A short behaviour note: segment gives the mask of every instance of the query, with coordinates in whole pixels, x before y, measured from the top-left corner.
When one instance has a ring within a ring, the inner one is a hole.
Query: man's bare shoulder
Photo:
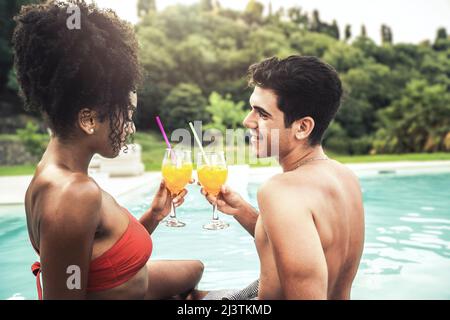
[[[348,176],[349,179],[359,180],[357,176],[348,166],[341,163],[336,160],[331,159],[330,163],[336,167],[341,174]]]
[[[285,190],[284,189],[288,188],[291,184],[290,178],[286,177],[286,173],[280,173],[273,176],[264,182],[258,189],[258,194],[261,194],[266,196],[270,194],[279,193],[283,193]]]
[[[323,199],[323,197],[333,197],[337,195],[344,186],[350,184],[356,188],[360,185],[357,176],[346,166],[332,159],[331,161],[323,162],[318,165],[307,166],[289,172],[285,172],[275,175],[265,182],[258,190],[258,195],[262,200],[269,199],[284,199],[284,201],[291,201],[292,198],[298,204],[300,199],[305,203],[312,202],[316,199]]]
[[[257,196],[260,207],[267,208],[273,207],[289,209],[295,208],[300,209],[299,204],[307,210],[309,206],[309,200],[312,190],[307,188],[307,183],[299,184],[295,178],[287,173],[281,173],[272,177],[259,187]]]
[[[330,160],[303,167],[285,174],[285,179],[290,181],[297,186],[303,186],[310,189],[313,188],[326,189],[334,186],[333,182],[358,182],[358,179],[354,172],[347,166],[335,160],[331,159]]]
[[[265,194],[292,194],[290,193],[297,194],[303,192],[311,192],[311,189],[316,185],[317,180],[311,172],[301,170],[288,172],[280,173],[273,176],[260,186],[258,192]]]

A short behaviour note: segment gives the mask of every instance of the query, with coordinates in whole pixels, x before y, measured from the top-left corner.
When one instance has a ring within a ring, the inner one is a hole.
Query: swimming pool
[[[406,175],[387,174],[361,178],[366,214],[366,237],[364,253],[358,273],[353,285],[352,299],[450,299],[450,173]],[[232,224],[229,228],[221,231],[209,231],[202,229],[202,225],[210,219],[211,207],[199,193],[199,186],[191,185],[184,205],[177,210],[178,218],[188,224],[185,228],[175,229],[161,225],[153,234],[154,248],[152,259],[201,259],[205,265],[205,272],[199,288],[204,289],[238,288],[246,285],[258,277],[258,258],[253,240],[233,218],[222,214],[220,218]],[[37,299],[35,280],[30,271],[30,265],[37,258],[29,243],[23,207],[0,207],[0,299],[6,299],[14,296],[29,299]],[[118,200],[137,216],[141,214],[154,196],[150,186]],[[250,201],[256,206],[256,184],[249,184],[248,189]]]

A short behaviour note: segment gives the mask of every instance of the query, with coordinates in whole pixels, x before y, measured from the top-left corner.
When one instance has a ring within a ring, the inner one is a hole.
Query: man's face
[[[274,91],[256,86],[249,100],[251,110],[244,120],[243,123],[246,128],[250,129],[251,137],[251,142],[252,148],[258,158],[270,157],[273,156],[278,157],[283,150],[289,147],[289,135],[290,129],[285,128],[284,121],[284,115],[282,111],[277,108],[277,97]]]

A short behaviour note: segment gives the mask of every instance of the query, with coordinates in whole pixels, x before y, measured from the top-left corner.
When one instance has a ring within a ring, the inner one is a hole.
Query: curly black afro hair
[[[110,121],[110,143],[117,153],[122,143],[123,121],[131,121],[128,111],[132,108],[129,93],[135,90],[141,80],[141,71],[138,60],[138,45],[132,26],[119,18],[113,11],[100,9],[94,4],[87,4],[81,0],[70,0],[68,1],[48,1],[43,4],[35,4],[22,7],[21,12],[14,18],[17,23],[13,37],[13,43],[15,54],[15,67],[27,109],[41,111],[55,134],[63,139],[69,138],[73,131],[79,111],[84,108],[89,108],[98,112],[101,122],[108,116]],[[68,10],[69,6],[78,6],[80,13],[80,29],[69,29],[66,22],[71,15]]]

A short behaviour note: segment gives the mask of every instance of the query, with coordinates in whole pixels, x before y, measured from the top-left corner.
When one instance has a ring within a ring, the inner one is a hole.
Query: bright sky
[[[438,27],[446,27],[450,33],[450,0],[380,0],[374,1],[362,0],[271,0],[274,11],[280,7],[288,8],[294,6],[299,6],[310,13],[315,9],[319,9],[321,20],[329,22],[336,18],[342,34],[345,24],[351,24],[353,36],[359,35],[362,23],[366,25],[368,36],[379,43],[381,24],[386,24],[392,28],[394,38],[394,42],[410,42],[417,43],[425,39],[434,40]],[[137,22],[136,6],[137,0],[96,0],[99,6],[112,8],[123,18],[133,23]],[[197,0],[156,0],[157,8],[159,10],[176,3],[188,4],[198,2]],[[237,9],[244,9],[248,0],[219,0],[222,6]],[[265,4],[266,10],[270,0],[258,0]]]

